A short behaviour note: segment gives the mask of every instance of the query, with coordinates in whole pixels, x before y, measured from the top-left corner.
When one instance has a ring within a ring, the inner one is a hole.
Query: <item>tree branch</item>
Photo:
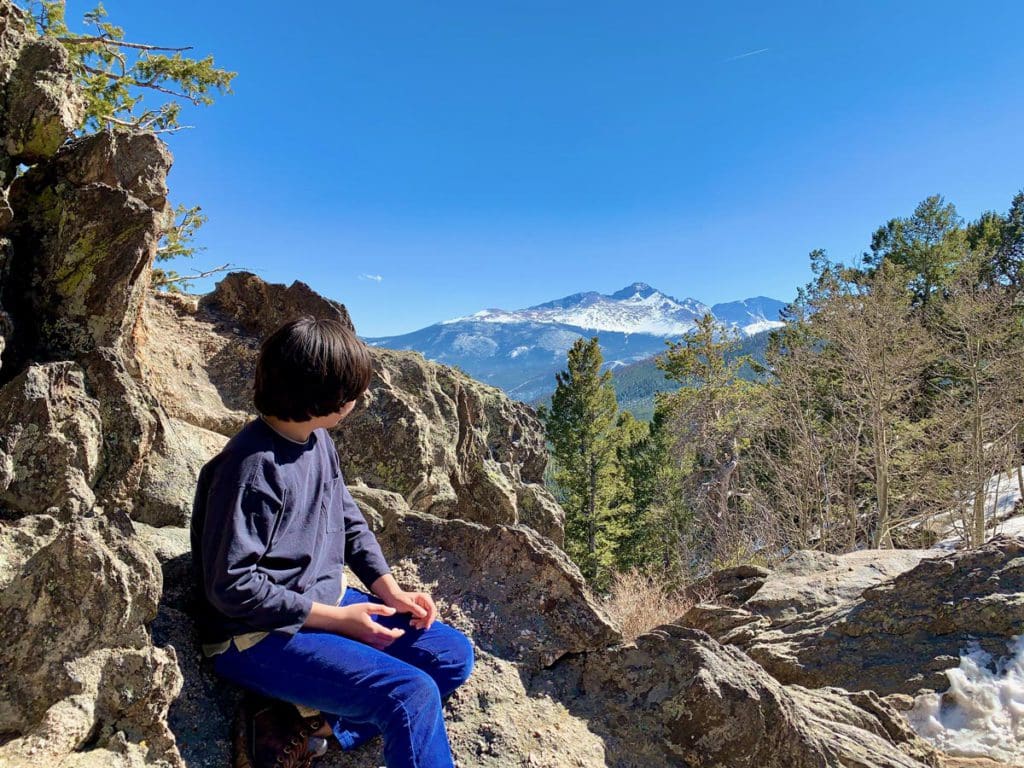
[[[156,84],[154,78],[147,81],[140,81],[134,78],[129,78],[125,75],[119,75],[110,71],[84,64],[81,65],[88,73],[104,76],[111,80],[117,81],[125,79],[128,85],[153,89],[159,92],[189,101],[196,106],[200,106],[201,102],[198,98],[187,94],[178,92]]]
[[[101,43],[105,45],[109,45],[147,51],[180,52],[194,49],[193,46],[177,47],[168,47],[134,43],[119,40],[103,35],[104,36],[62,37],[55,38],[60,42],[67,44],[84,44]]]
[[[182,275],[174,277],[166,277],[152,282],[153,287],[157,287],[190,280],[201,279],[230,269],[233,265],[226,263],[224,265],[190,275]]]

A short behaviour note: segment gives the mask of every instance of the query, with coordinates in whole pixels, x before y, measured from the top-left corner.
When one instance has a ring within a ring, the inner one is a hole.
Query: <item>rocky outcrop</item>
[[[15,325],[15,344],[22,357],[41,359],[79,358],[104,347],[131,355],[130,341],[149,282],[149,271],[166,214],[166,177],[172,158],[158,138],[150,134],[133,135],[102,133],[70,142],[50,160],[38,164],[16,180],[10,189],[10,201],[17,222],[13,230],[12,291],[5,291],[4,305],[17,315],[33,318],[34,322]]]
[[[767,575],[760,587],[745,601],[744,607],[762,616],[778,621],[852,603],[867,589],[882,583],[912,568],[925,559],[935,557],[937,552],[930,550],[867,550],[838,555],[815,551],[800,551],[793,554]]]
[[[397,512],[378,505],[384,526],[377,536],[391,559],[400,560],[403,567],[415,574],[415,581],[433,585],[432,591],[470,618],[473,639],[484,650],[532,669],[549,666],[564,655],[599,649],[622,640],[620,633],[592,596],[577,568],[559,548],[526,526],[486,525],[460,520],[445,520],[421,513]]]
[[[563,538],[563,512],[542,483],[546,454],[541,426],[528,406],[512,401],[501,391],[475,381],[452,368],[428,362],[418,353],[371,348],[375,366],[370,388],[334,435],[346,480],[399,493],[412,509],[441,517],[469,520],[487,524],[526,524],[561,545]],[[313,293],[304,284],[270,285],[246,273],[221,280],[214,292],[200,300],[177,297],[153,297],[145,306],[145,326],[140,334],[140,363],[144,378],[170,415],[180,421],[231,436],[252,416],[251,382],[260,342],[282,319],[306,313],[349,320],[344,308]]]
[[[166,214],[166,178],[171,156],[156,136],[103,133],[70,142],[51,158],[35,165],[12,184],[10,198],[15,217],[8,274],[2,289],[2,304],[13,317],[9,348],[5,352],[4,375],[37,361],[72,360],[81,368],[84,387],[99,404],[104,461],[90,484],[102,503],[128,505],[141,480],[144,460],[162,427],[158,406],[137,376],[134,342],[142,301],[148,289],[150,269]]]
[[[786,592],[791,576],[779,575],[738,608],[704,604],[692,608],[681,621],[707,631],[722,641],[740,647],[781,681],[813,687],[836,686],[852,690],[869,689],[881,694],[916,694],[922,689],[944,689],[947,683],[944,670],[958,665],[960,653],[974,640],[997,657],[1005,652],[1006,641],[1024,626],[1024,541],[1013,537],[999,537],[979,549],[940,556],[935,550],[924,553],[889,551],[856,553],[856,559],[847,554],[840,561],[854,559],[863,566],[850,571],[850,582],[843,584],[843,568],[809,579],[797,576],[791,592]],[[829,586],[830,597],[815,593],[814,578]],[[801,590],[809,590],[808,596],[800,598]]]
[[[181,677],[173,649],[154,647],[148,634],[161,594],[161,574],[152,553],[137,538],[127,515],[153,438],[159,434],[161,411],[138,378],[133,341],[157,243],[166,218],[166,176],[171,156],[155,135],[103,134],[71,141],[85,102],[74,84],[68,55],[59,41],[36,38],[29,18],[7,1],[0,6],[0,459],[0,764],[14,766],[182,765],[166,715],[181,686]],[[27,166],[15,180],[15,164]]]
[[[114,764],[102,753],[132,751],[152,762],[179,763],[173,737],[166,725],[166,711],[182,684],[173,652],[152,647],[146,626],[155,616],[161,589],[159,567],[150,550],[135,540],[127,517],[103,515],[91,518],[77,517],[63,524],[47,542],[31,555],[0,592],[0,733],[17,733],[17,737],[0,747],[0,762],[55,765],[67,755],[88,745],[95,753],[91,765]],[[58,526],[55,520],[45,526],[52,531]]]
[[[347,309],[341,304],[321,296],[306,284],[298,281],[289,286],[267,283],[252,273],[240,271],[231,273],[218,283],[215,291],[202,297],[199,302],[199,306],[236,325],[259,340],[264,338],[286,321],[305,315],[321,318],[338,319],[350,329],[354,328]]]
[[[72,361],[31,366],[0,390],[0,504],[17,514],[41,513],[51,507],[64,506],[70,515],[91,508],[95,500],[92,488],[98,476],[101,457],[102,431],[99,403],[86,392],[83,370]]]
[[[3,114],[3,148],[11,159],[24,163],[34,163],[52,156],[79,125],[86,102],[74,86],[69,56],[63,45],[54,39],[31,39],[23,44],[7,85],[6,104]]]
[[[582,714],[605,739],[610,764],[627,768],[652,765],[707,766],[757,766],[761,768],[919,768],[938,765],[934,751],[915,737],[897,713],[873,696],[851,696],[842,691],[814,691],[781,685],[736,648],[722,645],[701,631],[667,624],[637,638],[636,644],[592,654],[571,662],[577,676],[569,709]]]

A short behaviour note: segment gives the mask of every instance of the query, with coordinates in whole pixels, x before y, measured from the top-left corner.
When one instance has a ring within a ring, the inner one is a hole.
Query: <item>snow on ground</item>
[[[985,757],[1016,766],[1024,766],[1024,634],[1010,638],[1008,656],[996,661],[977,646],[969,647],[962,652],[959,666],[946,671],[950,684],[948,691],[919,696],[907,717],[915,731],[951,756],[962,757]],[[1002,535],[1024,536],[1024,511],[1018,503],[1021,497],[1016,468],[1008,472],[993,476],[986,485],[986,515],[991,536]],[[950,513],[937,523],[942,539],[935,548],[951,552],[963,545],[963,538],[956,532],[960,523],[958,513]]]
[[[991,536],[1002,534],[1024,536],[1024,511],[1017,506],[1021,495],[1017,479],[1017,470],[1015,468],[1007,472],[995,475],[986,483],[986,504],[985,513]],[[937,521],[941,538],[935,547],[945,551],[953,551],[962,544],[962,538],[957,531],[960,521],[954,513],[949,513]],[[1017,514],[1011,517],[1017,509]]]
[[[785,326],[785,322],[762,319],[744,326],[742,330],[745,335],[750,336],[768,330],[776,329]]]
[[[960,666],[946,671],[951,686],[944,694],[933,693],[917,697],[914,708],[907,715],[914,730],[951,756],[964,757],[986,757],[1016,766],[1024,766],[1024,635],[1014,637],[1009,645],[1009,655],[993,663],[991,656],[976,646],[968,649],[961,657]]]

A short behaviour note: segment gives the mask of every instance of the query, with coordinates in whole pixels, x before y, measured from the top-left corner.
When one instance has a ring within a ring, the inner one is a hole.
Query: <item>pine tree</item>
[[[656,362],[668,378],[683,385],[678,391],[664,396],[671,424],[673,462],[680,475],[682,497],[689,506],[693,526],[687,546],[694,549],[691,556],[701,560],[709,558],[724,563],[747,557],[762,534],[752,530],[744,516],[741,468],[751,435],[756,432],[758,384],[742,379],[741,370],[752,362],[745,356],[733,354],[741,341],[718,323],[711,314],[705,314],[692,332],[679,342],[667,342],[669,348]]]
[[[637,569],[642,572],[657,573],[660,582],[669,583],[684,572],[683,557],[688,550],[686,543],[691,526],[690,509],[681,496],[679,473],[670,460],[671,434],[669,430],[671,407],[665,393],[659,391],[655,396],[655,409],[650,423],[634,420],[627,412],[620,421],[621,443],[617,454],[622,469],[627,503],[621,508],[629,510],[629,520],[619,544],[616,560],[617,568],[622,571]]]
[[[933,195],[920,203],[910,217],[893,219],[875,232],[871,244],[871,254],[865,256],[865,262],[874,268],[887,261],[904,269],[908,276],[908,286],[914,294],[918,304],[925,305],[943,289],[955,271],[963,252],[961,220],[954,205],[946,202],[941,195]]]
[[[540,409],[539,414],[544,423],[554,462],[553,476],[566,513],[566,551],[579,566],[583,575],[599,588],[605,588],[610,581],[617,543],[622,533],[622,521],[617,518],[613,503],[621,491],[621,473],[616,457],[616,450],[620,440],[616,417],[618,409],[610,372],[599,372],[603,361],[597,336],[588,340],[578,339],[567,354],[567,370],[556,374],[557,385],[549,408]]]
[[[199,58],[189,55],[190,46],[171,47],[126,39],[124,29],[110,22],[102,3],[83,15],[86,32],[72,32],[66,20],[66,0],[32,0],[26,4],[39,34],[56,39],[67,50],[74,78],[84,97],[85,107],[78,130],[80,135],[104,130],[172,132],[182,129],[180,119],[183,105],[198,107],[213,104],[214,93],[231,94],[231,85],[236,73],[216,66],[211,55]],[[160,264],[177,258],[190,258],[202,249],[194,244],[197,231],[208,220],[198,205],[177,204],[169,213],[155,258]],[[189,279],[170,269],[154,268],[152,286],[174,291],[190,286]],[[226,270],[231,265],[227,264],[192,276],[198,278]]]

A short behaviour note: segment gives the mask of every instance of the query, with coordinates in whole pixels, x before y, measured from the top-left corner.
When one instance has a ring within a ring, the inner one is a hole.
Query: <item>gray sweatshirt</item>
[[[191,521],[192,562],[198,598],[198,627],[203,647],[225,646],[229,638],[261,632],[295,633],[305,623],[314,602],[337,605],[342,587],[342,566],[346,563],[366,586],[390,571],[377,541],[345,485],[334,445],[326,429],[316,429],[304,445],[280,435],[259,417],[245,426],[200,472]]]

